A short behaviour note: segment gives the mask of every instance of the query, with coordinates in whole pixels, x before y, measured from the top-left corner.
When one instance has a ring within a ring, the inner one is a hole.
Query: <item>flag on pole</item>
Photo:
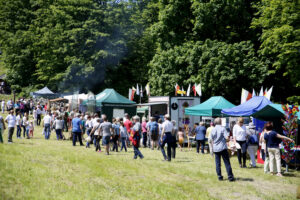
[[[177,96],[178,91],[180,90],[180,86],[176,83],[175,88],[175,95]]]
[[[141,84],[140,91],[140,96],[143,97],[143,88]]]
[[[268,100],[270,100],[273,88],[273,85],[267,92],[265,95]]]
[[[263,96],[263,88],[262,86],[259,94],[259,96]]]
[[[242,88],[241,99],[241,104],[245,103],[248,95],[248,91]]]
[[[149,97],[150,95],[150,86],[148,82],[146,86],[145,87],[146,93]]]
[[[196,91],[199,96],[202,96],[201,85],[202,84],[194,84],[196,85],[195,88]]]
[[[134,87],[132,87],[131,98],[130,100],[133,101],[134,99],[134,97],[136,90]]]
[[[182,97],[184,93],[185,92],[182,86],[181,92],[182,90],[181,95]]]
[[[129,92],[128,99],[132,100],[131,99],[132,93],[132,89],[130,87]]]
[[[266,88],[263,94],[263,96],[266,96],[266,94],[268,91],[268,89]]]
[[[197,94],[196,89],[196,85],[195,83],[192,87],[192,89],[195,97]]]
[[[136,90],[136,95],[138,95],[139,97],[140,93],[139,86],[137,83]]]
[[[255,97],[256,95],[254,88],[252,92],[252,97]]]
[[[187,96],[191,96],[190,95],[191,84],[189,84],[187,91]]]

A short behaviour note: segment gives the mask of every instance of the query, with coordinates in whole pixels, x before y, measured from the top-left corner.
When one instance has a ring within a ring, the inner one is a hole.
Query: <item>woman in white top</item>
[[[22,125],[24,130],[23,136],[25,139],[25,131],[26,133],[27,139],[31,139],[29,137],[29,120],[28,115],[29,114],[25,113],[22,121]]]
[[[237,153],[239,164],[241,168],[246,168],[246,161],[247,143],[246,144],[247,137],[246,128],[244,125],[244,119],[241,117],[240,117],[236,125],[234,125],[233,130],[233,134],[234,144],[238,143],[241,148],[237,149]],[[243,163],[242,161],[243,159]]]

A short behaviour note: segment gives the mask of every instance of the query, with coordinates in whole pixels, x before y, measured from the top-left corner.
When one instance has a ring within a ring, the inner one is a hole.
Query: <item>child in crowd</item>
[[[237,146],[239,146],[239,145],[237,142],[235,146],[233,138],[231,135],[230,140],[228,143],[228,148],[231,152],[231,155],[234,155],[237,150]]]
[[[29,124],[29,137],[32,137],[33,139],[34,125],[32,119]]]
[[[182,127],[179,127],[178,136],[178,140],[180,148],[180,150],[181,152],[183,148],[184,138],[184,133]]]

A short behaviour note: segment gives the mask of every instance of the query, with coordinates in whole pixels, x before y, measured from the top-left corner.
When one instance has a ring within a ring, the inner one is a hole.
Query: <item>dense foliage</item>
[[[298,1],[262,0],[249,1],[239,0],[125,0],[112,1],[90,0],[0,0],[0,38],[1,60],[7,71],[7,80],[17,92],[31,90],[46,85],[56,91],[72,91],[77,90],[98,92],[106,87],[112,87],[127,96],[128,88],[138,83],[144,85],[149,82],[152,95],[174,95],[174,85],[177,83],[186,89],[189,83],[202,83],[204,98],[213,95],[222,95],[237,104],[242,87],[252,92],[252,88],[259,90],[262,85],[266,87],[274,86],[273,101],[286,101],[288,97],[290,101],[299,102],[300,86],[300,28],[299,5]]]

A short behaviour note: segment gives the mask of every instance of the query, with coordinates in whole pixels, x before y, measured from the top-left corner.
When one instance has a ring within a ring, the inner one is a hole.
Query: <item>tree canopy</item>
[[[152,95],[173,95],[176,82],[185,88],[191,83],[201,83],[204,97],[208,98],[212,95],[222,95],[236,103],[240,100],[241,88],[259,90],[261,86],[269,87],[274,86],[272,98],[276,102],[300,102],[300,39],[300,28],[299,5],[298,1],[262,0],[249,1],[239,0],[117,0],[113,1],[103,0],[0,0],[0,59],[7,72],[7,80],[14,90],[23,93],[46,85],[51,89],[59,92],[80,90],[98,92],[106,87],[112,87],[127,96],[129,88],[137,83],[145,86],[149,81]]]

